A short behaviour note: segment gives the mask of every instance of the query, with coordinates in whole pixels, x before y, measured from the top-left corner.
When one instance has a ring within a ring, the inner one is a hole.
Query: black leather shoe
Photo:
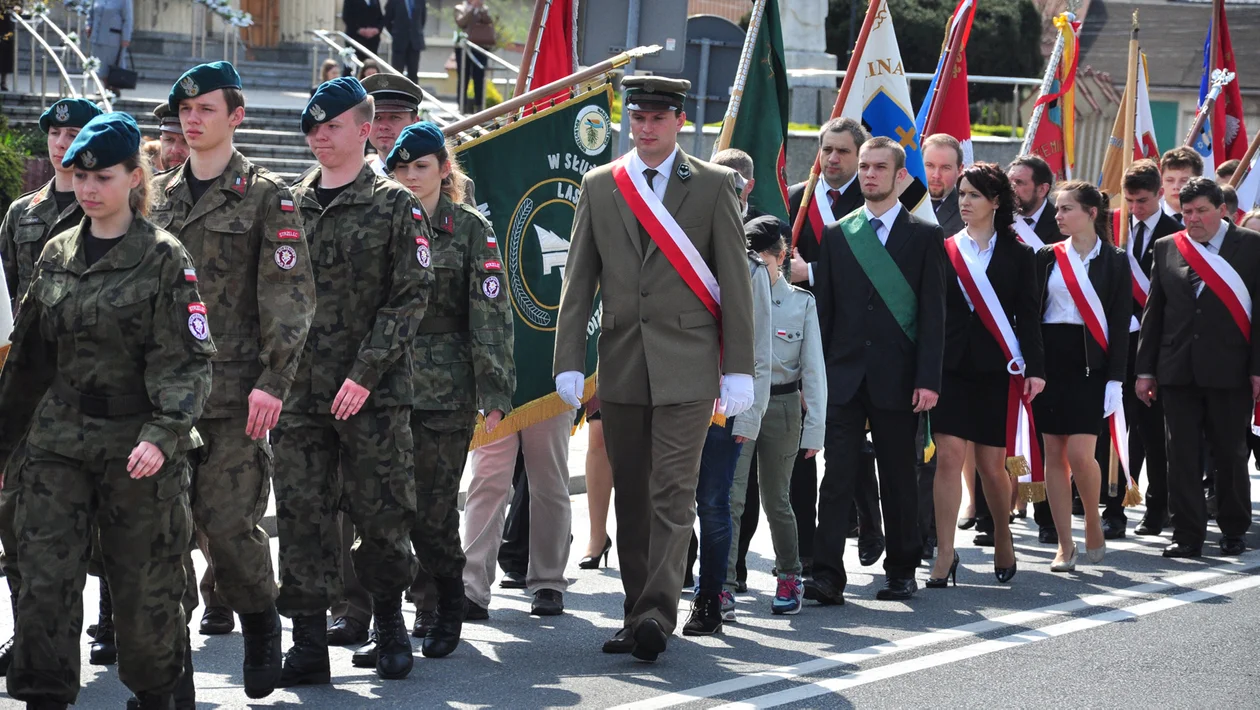
[[[634,646],[631,653],[636,661],[648,663],[655,662],[660,653],[666,651],[667,636],[659,623],[654,619],[646,619],[638,624],[633,633]]]
[[[604,642],[602,649],[602,653],[613,654],[625,654],[633,651],[635,644],[634,637],[632,631],[629,627],[623,627],[611,638]]]
[[[361,645],[367,641],[368,629],[365,623],[353,617],[344,616],[335,620],[327,629],[327,641],[330,646],[353,646]]]
[[[244,638],[243,680],[246,696],[252,699],[265,698],[273,692],[279,679],[282,666],[282,656],[281,641],[282,629],[279,616],[274,606],[260,613],[242,614],[242,630]]]
[[[383,680],[398,680],[406,678],[412,670],[414,663],[413,650],[401,608],[401,598],[373,598],[373,615],[377,636],[377,656],[376,675]]]
[[[557,616],[563,614],[564,609],[563,600],[563,594],[557,590],[543,589],[536,592],[531,607],[531,615],[538,616]]]
[[[1046,544],[1057,545],[1059,541],[1056,528],[1049,526],[1039,528],[1038,535],[1039,543]]]
[[[471,603],[466,600],[461,576],[451,578],[436,578],[435,582],[438,592],[438,602],[432,626],[426,634],[422,643],[422,653],[427,658],[440,658],[451,654],[458,646],[461,639],[463,621],[466,617],[466,604]]]
[[[1153,518],[1149,512],[1139,523],[1135,529],[1135,534],[1141,536],[1158,536],[1163,532],[1162,515],[1159,515]]]
[[[967,530],[972,528],[976,523],[976,517],[959,517],[955,526],[960,530]]]
[[[112,615],[112,598],[106,582],[102,577],[100,584],[99,619],[97,631],[90,646],[89,660],[91,665],[114,665],[117,661],[117,649],[114,623]]]
[[[811,578],[804,581],[804,599],[816,601],[824,606],[845,604],[842,591],[829,581],[815,578]]]
[[[876,597],[879,600],[907,600],[913,597],[918,588],[915,579],[896,579],[888,578],[885,582],[884,586],[877,592]]]
[[[205,609],[199,627],[200,635],[221,635],[230,634],[235,628],[235,618],[231,609],[221,606],[212,606]]]
[[[691,613],[683,629],[683,636],[705,636],[720,633],[723,623],[720,600],[718,594],[702,592],[693,601]]]
[[[801,576],[806,577],[812,575],[814,562],[812,557],[806,556],[802,556],[800,557],[802,567]]]
[[[463,618],[464,621],[483,621],[489,619],[488,608],[480,606],[469,598],[465,597],[464,603],[465,607]]]
[[[12,652],[14,639],[11,637],[0,646],[0,675],[6,675],[12,659]]]
[[[1195,546],[1184,543],[1174,542],[1164,549],[1162,556],[1168,558],[1197,558],[1202,556],[1201,545]]]
[[[352,655],[352,666],[359,668],[375,668],[377,663],[378,656],[377,649],[377,638],[375,628],[369,631],[368,641],[365,644],[356,650]]]
[[[136,696],[131,697],[127,702],[126,706],[128,710],[167,710],[176,705],[172,694],[141,693]],[[32,707],[39,708],[52,708],[56,707],[65,708],[65,704],[55,704],[28,704],[28,708]]]
[[[285,653],[281,675],[277,687],[292,687],[302,685],[330,684],[330,668],[328,650],[328,637],[325,614],[314,615],[294,617],[292,634],[293,646]]]
[[[436,617],[436,611],[417,609],[414,620],[411,635],[416,638],[424,638],[435,623]]]
[[[525,589],[527,586],[526,581],[526,577],[512,572],[506,572],[498,585],[504,589]]]
[[[1126,533],[1127,521],[1123,518],[1110,518],[1102,520],[1102,528],[1105,539],[1109,540],[1126,538]]]
[[[1222,554],[1226,556],[1236,556],[1240,555],[1246,551],[1246,546],[1244,540],[1241,536],[1223,536],[1219,543],[1219,547]]]
[[[995,543],[994,537],[992,532],[981,532],[976,535],[973,541],[973,544],[979,547],[993,547]]]
[[[877,538],[869,541],[859,541],[859,560],[862,566],[870,566],[876,563],[883,554],[885,550],[885,541],[881,538]]]

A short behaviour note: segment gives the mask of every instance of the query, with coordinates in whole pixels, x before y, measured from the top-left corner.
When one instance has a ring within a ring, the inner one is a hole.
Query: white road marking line
[[[1242,556],[1239,563],[1231,563],[1199,571],[1186,573],[1102,594],[1087,595],[1068,601],[950,628],[934,631],[786,666],[748,674],[683,691],[650,698],[619,706],[617,710],[670,707],[762,686],[805,675],[817,674],[843,665],[856,665],[872,659],[981,634],[1010,626],[1025,625],[1052,616],[1062,616],[1092,607],[1105,606],[1126,599],[1143,596],[1177,587],[1193,585],[1228,574],[1239,573],[1260,567],[1260,550]]]
[[[1139,603],[1122,609],[1115,609],[1087,617],[1073,619],[1048,626],[925,656],[853,673],[738,702],[718,706],[715,710],[747,710],[774,707],[932,668],[1018,647],[1051,638],[1100,627],[1119,621],[1132,619],[1255,587],[1260,586],[1260,576],[1250,575],[1213,586]]]

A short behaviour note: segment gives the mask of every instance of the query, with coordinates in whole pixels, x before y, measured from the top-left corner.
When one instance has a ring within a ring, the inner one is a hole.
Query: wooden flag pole
[[[532,81],[536,60],[540,50],[540,46],[546,21],[552,0],[536,0],[530,27],[525,44],[526,50],[523,55],[518,73],[513,96],[520,96],[531,88]]]
[[[952,84],[953,69],[962,50],[963,26],[967,15],[974,11],[974,5],[969,5],[964,11],[963,16],[956,19],[951,17],[952,26],[948,29],[946,61],[942,66],[942,75],[939,79],[930,109],[922,133],[922,137],[926,137],[934,133],[945,104],[949,89]]]
[[[765,11],[766,0],[756,0],[750,16],[749,28],[741,54],[737,72],[718,140],[714,148],[714,154],[729,147],[741,103],[753,53],[758,39]]]
[[[1131,37],[1129,47],[1126,81],[1126,89],[1122,106],[1124,113],[1124,131],[1122,141],[1122,175],[1132,165],[1135,136],[1137,76],[1137,69],[1139,52],[1138,31],[1138,12],[1135,8],[1132,14]],[[1114,498],[1119,494],[1120,476],[1118,457],[1115,440],[1113,435],[1110,450],[1108,477],[1108,488],[1109,496]],[[1127,202],[1121,198],[1119,209],[1119,218],[1117,232],[1115,238],[1117,246],[1123,249],[1127,242],[1129,230],[1128,226],[1129,218]]]
[[[1260,147],[1260,132],[1258,132],[1253,137],[1246,152],[1240,162],[1238,169],[1236,169],[1230,179],[1228,184],[1233,187],[1239,186],[1249,171],[1250,166],[1255,155]]]
[[[880,7],[884,6],[885,0],[871,0],[866,12],[862,27],[856,41],[830,117],[835,118],[840,117],[856,76],[860,70],[860,61]],[[792,227],[791,248],[795,250],[821,170],[821,162],[817,154],[803,193],[797,215]]]

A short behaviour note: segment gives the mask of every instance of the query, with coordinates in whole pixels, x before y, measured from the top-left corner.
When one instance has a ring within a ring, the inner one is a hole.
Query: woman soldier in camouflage
[[[92,523],[98,528],[107,583],[113,592],[121,681],[136,694],[132,707],[169,708],[184,669],[187,652],[187,628],[180,602],[186,582],[181,559],[192,539],[187,452],[201,443],[194,427],[210,389],[212,344],[204,305],[200,301],[192,261],[178,241],[146,220],[149,170],[139,153],[140,132],[131,116],[113,112],[90,120],[67,150],[62,165],[74,168],[73,187],[86,218],[49,242],[36,266],[35,278],[19,310],[10,356],[0,379],[0,460],[6,460],[25,433],[25,460],[4,484],[17,487],[16,527],[23,584],[19,598],[13,659],[8,675],[8,694],[37,708],[64,708],[78,699],[82,600]]]
[[[410,592],[418,609],[412,635],[424,638],[422,650],[427,658],[447,656],[458,646],[464,611],[463,569],[465,562],[459,531],[457,492],[479,410],[485,414],[487,433],[509,412],[516,381],[512,353],[512,321],[496,238],[488,221],[477,211],[463,203],[463,176],[459,173],[440,129],[429,121],[406,126],[386,160],[387,169],[420,200],[434,227],[434,244],[417,237],[417,257],[423,266],[432,266],[436,279],[414,348],[415,397],[411,422],[415,449],[416,521],[412,531],[413,548],[422,565]],[[354,655],[356,666],[374,666],[374,639]]]

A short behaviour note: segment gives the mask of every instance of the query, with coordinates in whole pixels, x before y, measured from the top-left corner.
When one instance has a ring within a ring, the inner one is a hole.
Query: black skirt
[[[1099,434],[1102,429],[1105,393],[1107,377],[1104,369],[1087,369],[1086,338],[1090,337],[1083,325],[1063,324],[1042,324],[1046,366],[1046,388],[1033,402],[1035,426],[1039,433],[1051,435]]]
[[[1005,448],[1007,422],[1010,375],[1002,372],[982,373],[955,371],[945,371],[943,375],[942,388],[938,402],[930,415],[933,432],[950,435],[985,446]]]

